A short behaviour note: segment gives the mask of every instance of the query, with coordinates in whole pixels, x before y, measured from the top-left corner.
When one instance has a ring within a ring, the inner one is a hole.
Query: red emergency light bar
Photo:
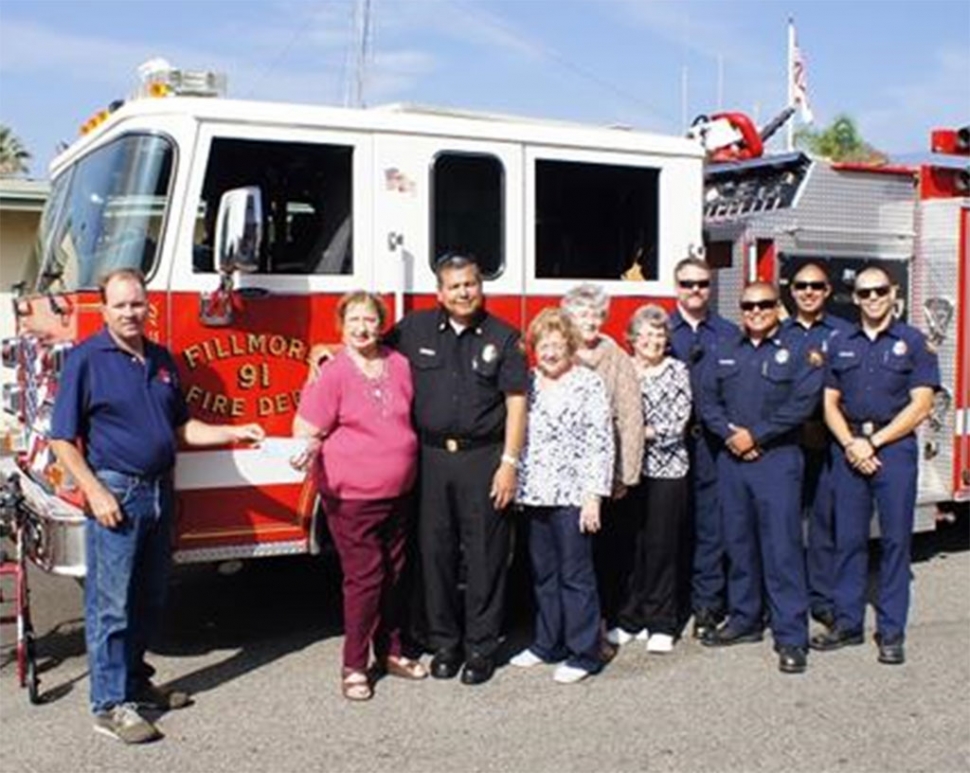
[[[955,129],[938,129],[931,132],[931,152],[952,155],[965,155],[970,156],[970,125]]]

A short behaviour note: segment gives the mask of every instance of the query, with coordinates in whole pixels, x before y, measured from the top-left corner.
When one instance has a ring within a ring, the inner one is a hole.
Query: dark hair
[[[441,287],[442,283],[442,274],[446,271],[453,271],[460,270],[471,267],[474,268],[478,281],[481,284],[483,278],[479,264],[474,256],[451,253],[445,253],[436,260],[434,267],[438,286]]]
[[[106,302],[106,288],[111,281],[115,279],[126,279],[136,281],[144,291],[146,286],[144,274],[138,268],[117,268],[102,275],[98,282],[98,289],[102,303]]]

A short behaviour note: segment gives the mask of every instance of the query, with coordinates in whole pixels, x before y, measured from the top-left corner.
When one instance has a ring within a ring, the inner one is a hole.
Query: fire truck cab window
[[[658,279],[658,247],[659,169],[540,159],[535,165],[535,269],[537,278],[615,280],[630,276],[650,280]]]
[[[170,140],[159,136],[128,135],[115,140],[84,157],[55,180],[41,224],[34,256],[40,274],[35,284],[39,291],[64,291],[94,288],[103,275],[119,268],[137,268],[148,276],[155,267],[168,201],[174,154]]]
[[[216,271],[213,250],[215,223],[222,194],[230,189],[256,185],[262,192],[265,223],[259,273],[268,274],[349,274],[353,272],[352,228],[352,174],[353,146],[218,138],[213,141],[197,213],[193,251],[193,268],[196,273]]]
[[[442,153],[435,158],[433,170],[432,232],[434,236],[430,258],[432,268],[437,259],[448,253],[475,257],[485,279],[498,277],[504,265],[504,170],[499,158],[487,155],[456,153]]]

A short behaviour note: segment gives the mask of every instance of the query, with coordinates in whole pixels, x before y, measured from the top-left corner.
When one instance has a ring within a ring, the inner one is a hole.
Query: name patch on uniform
[[[893,354],[897,356],[902,356],[906,354],[908,350],[907,347],[906,342],[902,340],[899,340],[893,345],[892,350]]]
[[[775,357],[775,361],[779,364],[784,364],[788,362],[790,355],[788,349],[781,349],[776,352]]]
[[[421,347],[423,348],[419,348],[419,353],[426,356],[436,356],[436,351],[432,349],[425,348]]]
[[[855,351],[847,351],[843,350],[838,352],[838,357],[851,358],[855,358]]]
[[[498,354],[497,348],[492,344],[488,344],[483,348],[481,356],[484,363],[489,363],[493,361],[497,358]]]
[[[724,365],[735,365],[736,361],[733,359],[719,359],[717,364]]]

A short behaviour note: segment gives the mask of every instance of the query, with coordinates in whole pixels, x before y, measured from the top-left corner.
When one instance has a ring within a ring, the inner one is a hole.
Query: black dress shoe
[[[458,650],[444,649],[436,652],[431,661],[431,674],[434,678],[441,679],[450,679],[455,677],[458,673],[461,667],[463,660],[462,654]]]
[[[878,649],[878,662],[891,665],[899,665],[905,663],[904,639],[900,636],[890,639],[884,639],[877,633],[876,638]]]
[[[713,632],[723,619],[723,615],[712,610],[703,608],[695,611],[694,615],[693,634],[694,638],[702,640],[709,632]]]
[[[779,660],[779,670],[784,673],[795,674],[802,673],[806,670],[807,662],[807,653],[805,647],[795,646],[781,646],[778,648]]]
[[[815,635],[811,637],[809,646],[813,649],[821,651],[825,651],[834,650],[846,646],[852,646],[864,644],[864,635],[861,630],[851,631],[844,630],[837,627],[834,627],[829,630]]]
[[[763,631],[760,629],[741,631],[734,629],[729,624],[721,629],[712,629],[701,639],[701,643],[705,646],[713,647],[728,646],[738,644],[759,642],[763,640]]]
[[[476,655],[472,655],[466,662],[461,674],[461,682],[466,685],[477,685],[482,684],[490,680],[494,674],[495,666],[494,661],[491,657]]]
[[[835,614],[831,609],[823,608],[818,608],[811,611],[811,618],[822,625],[829,629],[835,628],[836,624]]]

